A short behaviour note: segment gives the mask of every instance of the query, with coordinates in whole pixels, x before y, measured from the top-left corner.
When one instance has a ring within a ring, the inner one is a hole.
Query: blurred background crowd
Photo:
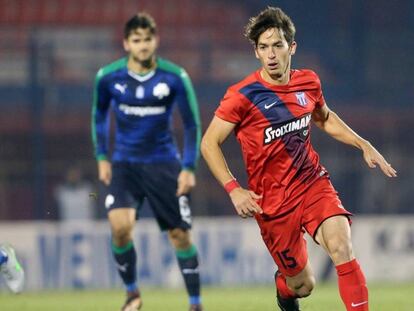
[[[90,135],[92,94],[95,75],[99,68],[124,55],[122,48],[122,33],[124,22],[139,10],[145,10],[155,17],[160,31],[160,55],[186,68],[192,78],[198,97],[204,130],[227,87],[259,67],[250,44],[243,36],[243,29],[249,18],[268,5],[280,6],[293,20],[297,29],[298,50],[293,59],[293,68],[311,68],[320,75],[326,100],[329,106],[340,114],[347,123],[363,136],[369,139],[389,160],[398,171],[399,178],[390,181],[378,171],[369,170],[363,162],[360,152],[334,141],[314,128],[312,140],[330,174],[346,208],[354,213],[377,214],[413,213],[414,159],[413,119],[414,88],[411,70],[414,66],[414,2],[409,0],[352,0],[289,1],[153,0],[0,0],[0,220],[49,220],[87,218],[101,218],[105,216]],[[193,194],[193,214],[206,216],[231,215],[235,214],[227,196],[211,175],[201,158],[197,172],[198,184]],[[232,172],[245,184],[244,166],[238,145],[232,137],[224,147]],[[182,132],[178,113],[174,128],[179,138]]]

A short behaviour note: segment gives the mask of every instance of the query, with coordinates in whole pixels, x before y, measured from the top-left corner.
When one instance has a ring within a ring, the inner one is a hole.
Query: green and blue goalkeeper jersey
[[[164,59],[157,58],[157,68],[145,75],[139,75],[127,69],[127,58],[123,58],[100,69],[97,74],[94,89],[92,116],[92,135],[97,159],[108,159],[109,131],[109,113],[110,109],[114,110],[116,123],[115,132],[115,143],[111,161],[122,161],[142,163],[151,163],[171,161],[180,158],[172,133],[172,113],[174,105],[177,104],[184,124],[184,149],[182,159],[182,168],[187,169],[194,169],[198,160],[201,129],[197,101],[191,81],[184,69]]]

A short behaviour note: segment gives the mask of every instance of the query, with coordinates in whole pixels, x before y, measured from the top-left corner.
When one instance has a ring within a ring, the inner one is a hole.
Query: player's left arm
[[[365,140],[349,127],[334,111],[330,110],[328,106],[325,104],[321,106],[317,106],[313,112],[312,117],[315,124],[322,130],[340,142],[354,146],[362,151],[364,159],[370,168],[374,168],[378,165],[385,175],[389,177],[396,177],[397,173],[396,171],[375,148],[371,145],[369,141]]]
[[[184,130],[184,145],[182,165],[182,169],[178,177],[177,197],[178,196],[188,193],[196,184],[196,180],[194,172],[196,168],[200,153],[201,127],[199,109],[195,92],[190,78],[186,72],[182,69],[180,73],[180,81],[176,91],[176,101],[178,105],[183,122]]]

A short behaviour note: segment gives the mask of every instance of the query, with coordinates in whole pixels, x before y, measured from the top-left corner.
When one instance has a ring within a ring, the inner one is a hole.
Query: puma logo
[[[118,269],[119,270],[124,273],[127,271],[128,263],[126,263],[122,265],[118,264],[116,264],[116,265]]]
[[[127,84],[125,84],[121,85],[120,83],[116,83],[114,86],[114,88],[120,92],[120,93],[125,94],[126,88],[127,88]]]

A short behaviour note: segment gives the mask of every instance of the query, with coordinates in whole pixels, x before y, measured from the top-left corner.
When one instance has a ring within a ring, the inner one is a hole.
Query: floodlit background
[[[154,16],[158,24],[161,42],[159,55],[175,62],[187,69],[194,83],[205,129],[227,87],[241,79],[259,66],[249,42],[243,37],[243,29],[249,18],[270,4],[281,7],[293,20],[297,29],[298,50],[293,59],[293,68],[311,68],[320,75],[326,100],[331,108],[339,113],[352,128],[372,142],[398,171],[398,179],[388,179],[378,170],[368,170],[359,152],[337,142],[315,129],[312,138],[322,162],[328,169],[345,207],[355,214],[354,239],[356,250],[369,279],[414,280],[414,159],[413,119],[414,90],[412,71],[414,67],[414,2],[408,0],[392,1],[386,0],[255,1],[183,0],[170,1],[92,0],[0,0],[0,221],[0,242],[13,242],[28,270],[28,288],[83,287],[120,287],[108,247],[109,235],[97,173],[90,136],[92,90],[95,74],[99,68],[124,55],[121,42],[124,23],[137,11],[145,10]],[[260,239],[255,223],[238,219],[225,193],[213,178],[201,158],[197,175],[198,187],[194,190],[192,205],[195,222],[195,239],[199,245],[204,271],[204,283],[227,285],[241,282],[271,284],[274,267]],[[148,284],[181,286],[181,281],[165,237],[159,234],[147,208],[142,211],[143,221],[137,228],[140,279]],[[245,185],[246,179],[239,146],[232,137],[225,145],[225,154],[233,173]],[[329,260],[311,247],[318,278],[327,279],[334,275]],[[177,113],[176,131],[179,136],[182,132]],[[169,278],[163,279],[160,274],[167,273]]]

